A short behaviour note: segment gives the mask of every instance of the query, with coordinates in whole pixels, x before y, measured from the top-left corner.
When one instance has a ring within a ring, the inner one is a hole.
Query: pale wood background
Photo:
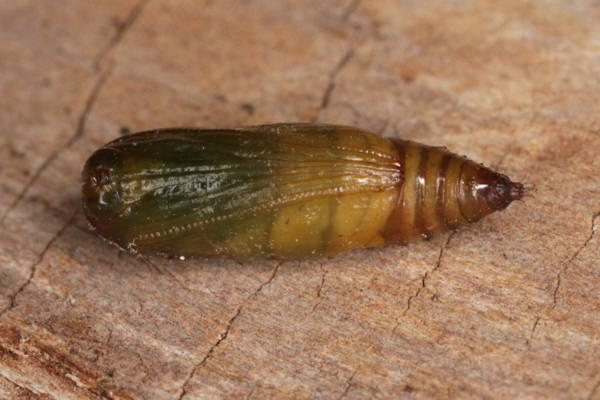
[[[371,398],[531,398],[600,399],[600,119],[600,5],[599,1],[379,0],[61,1],[0,1],[0,398],[48,399]],[[186,262],[136,259],[108,245],[89,230],[78,203],[80,167],[93,150],[123,131],[172,126],[221,127],[284,121],[317,121],[355,125],[381,133],[443,146],[494,167],[516,179],[537,185],[536,195],[457,233],[402,247],[357,251],[335,257],[299,262],[200,260]]]

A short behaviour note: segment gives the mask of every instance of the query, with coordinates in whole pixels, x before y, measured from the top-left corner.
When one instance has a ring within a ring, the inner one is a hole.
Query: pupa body
[[[511,201],[522,198],[523,187],[505,176],[439,147],[432,147],[404,140],[383,138],[373,133],[352,127],[315,124],[277,124],[261,126],[218,130],[177,128],[143,132],[126,136],[110,142],[91,156],[84,167],[82,195],[84,211],[89,221],[104,238],[134,252],[182,257],[195,256],[270,257],[290,259],[344,252],[355,248],[402,244],[477,220],[494,211],[504,209]]]

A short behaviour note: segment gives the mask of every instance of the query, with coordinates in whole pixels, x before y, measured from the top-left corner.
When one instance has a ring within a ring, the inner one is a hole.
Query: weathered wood
[[[600,28],[597,2],[446,1],[224,1],[212,2],[120,1],[51,3],[22,0],[0,4],[0,398],[80,399],[283,398],[529,398],[600,399],[600,108]],[[502,212],[457,232],[403,247],[356,251],[341,256],[300,262],[200,260],[186,262],[133,258],[106,244],[90,231],[79,207],[79,173],[84,160],[96,147],[117,136],[123,127],[134,130],[183,125],[220,127],[280,121],[317,121],[346,124],[449,148],[537,186],[537,193]]]

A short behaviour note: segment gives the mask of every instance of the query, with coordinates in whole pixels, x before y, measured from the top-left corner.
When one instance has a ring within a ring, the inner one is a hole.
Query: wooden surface
[[[600,149],[600,4],[596,1],[393,1],[389,0],[185,1],[50,1],[4,0],[0,8],[0,398],[48,399],[371,398],[531,398],[600,399]],[[354,125],[382,133],[446,147],[497,168],[517,180],[537,185],[537,193],[474,225],[410,246],[358,251],[335,257],[299,262],[204,260],[186,262],[136,259],[105,243],[88,229],[79,204],[80,167],[94,149],[128,129],[133,131],[164,126],[222,127],[283,121],[316,121]]]

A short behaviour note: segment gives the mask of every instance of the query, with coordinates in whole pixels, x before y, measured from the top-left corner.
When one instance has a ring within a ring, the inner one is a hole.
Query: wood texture
[[[0,3],[0,348],[0,398],[49,399],[338,398],[529,398],[600,399],[600,26],[598,1],[359,1],[158,1],[46,2],[19,0]],[[186,262],[133,258],[108,245],[89,230],[80,208],[78,174],[90,152],[127,128],[134,131],[167,126],[221,127],[282,121],[315,121],[348,124],[449,149],[497,168],[515,179],[537,185],[536,194],[479,223],[429,241],[301,262],[202,260]]]

